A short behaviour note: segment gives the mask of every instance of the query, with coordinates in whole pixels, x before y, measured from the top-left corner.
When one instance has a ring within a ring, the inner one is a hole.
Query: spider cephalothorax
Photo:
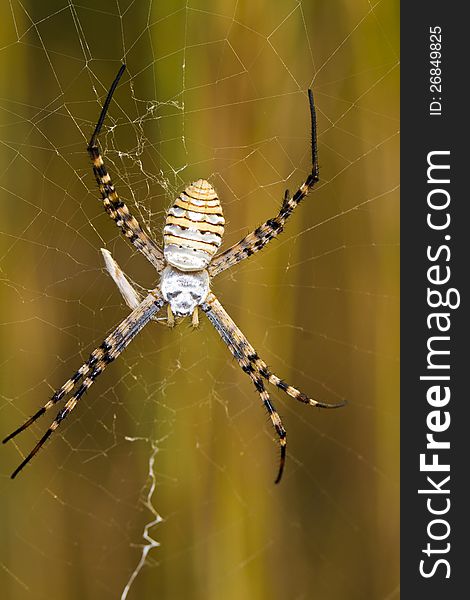
[[[174,316],[179,317],[183,317],[192,315],[198,306],[202,304],[206,299],[209,293],[209,276],[207,270],[203,270],[190,272],[183,272],[171,266],[167,266],[163,271],[161,275],[160,288],[163,298],[169,305]]]
[[[210,282],[215,276],[262,249],[269,241],[281,233],[287,220],[299,203],[318,181],[315,111],[312,92],[308,92],[310,108],[312,141],[312,170],[292,197],[287,190],[278,214],[261,225],[233,246],[218,255],[225,223],[220,202],[214,189],[208,181],[200,179],[187,187],[176,200],[168,212],[163,233],[163,251],[143,229],[117,194],[104,164],[97,141],[114,92],[125,69],[122,65],[109,91],[88,148],[94,172],[102,197],[105,210],[116,223],[124,235],[149,261],[160,275],[160,284],[143,298],[129,282],[108,251],[102,249],[107,269],[132,311],[90,356],[86,362],[54,394],[50,400],[22,425],[2,441],[7,442],[28,427],[58,402],[69,397],[44,435],[12,474],[13,479],[31,459],[72,410],[108,364],[115,360],[143,328],[166,303],[168,312],[168,325],[175,325],[174,317],[192,316],[194,326],[198,324],[197,307],[201,307],[243,370],[250,377],[269,415],[280,442],[281,458],[276,483],[280,481],[283,471],[286,453],[286,431],[264,385],[265,380],[287,393],[291,397],[307,405],[328,408],[343,406],[344,402],[329,404],[316,401],[276,376],[259,356],[210,289]]]

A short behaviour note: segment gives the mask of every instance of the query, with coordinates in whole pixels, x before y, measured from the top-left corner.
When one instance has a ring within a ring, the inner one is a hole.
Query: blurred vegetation
[[[398,1],[368,2],[359,0],[256,2],[226,0],[157,2],[48,0],[0,5],[0,248],[1,290],[0,406],[3,437],[47,399],[128,312],[102,264],[99,248],[107,246],[132,280],[147,288],[156,285],[153,269],[126,245],[100,205],[85,149],[106,92],[122,60],[128,65],[100,141],[117,187],[139,220],[158,238],[167,206],[187,182],[201,177],[211,179],[225,209],[227,247],[277,211],[286,187],[295,191],[309,170],[308,87],[314,88],[318,117],[321,183],[300,208],[281,238],[262,253],[214,281],[213,287],[228,311],[272,369],[311,396],[326,401],[349,400],[341,411],[314,411],[270,390],[289,433],[288,460],[282,485],[273,486],[279,450],[255,391],[206,320],[196,332],[185,321],[173,331],[151,323],[121,358],[102,375],[55,438],[13,484],[8,476],[50,421],[48,417],[1,450],[0,590],[2,599],[118,599],[141,557],[144,525],[155,517],[146,504],[150,489],[149,460],[156,447],[152,504],[164,520],[149,531],[157,543],[130,589],[128,598],[380,600],[399,597],[398,231],[399,117]]]

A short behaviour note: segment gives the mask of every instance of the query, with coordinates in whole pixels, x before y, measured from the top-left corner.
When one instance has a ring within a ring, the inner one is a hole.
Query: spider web
[[[102,209],[85,149],[108,88],[123,60],[128,68],[116,93],[100,141],[114,184],[138,220],[159,242],[166,209],[187,182],[207,177],[219,192],[226,216],[225,248],[277,212],[286,188],[295,191],[309,171],[308,86],[314,89],[318,120],[321,183],[297,210],[282,236],[260,253],[214,280],[213,289],[260,355],[276,373],[315,398],[329,403],[346,398],[349,406],[338,411],[314,411],[270,389],[288,432],[288,458],[283,483],[273,486],[278,457],[275,436],[252,385],[204,317],[197,332],[185,321],[173,330],[151,322],[118,361],[108,368],[44,449],[13,484],[8,476],[50,423],[49,415],[2,449],[0,584],[4,598],[267,598],[389,599],[398,597],[398,78],[397,3],[392,0],[245,2],[238,0],[168,2],[105,0],[25,2],[13,0],[0,6],[0,116],[1,397],[2,432],[5,436],[46,401],[129,311],[103,265],[100,248],[108,248],[139,291],[155,286],[155,271],[124,240]]]

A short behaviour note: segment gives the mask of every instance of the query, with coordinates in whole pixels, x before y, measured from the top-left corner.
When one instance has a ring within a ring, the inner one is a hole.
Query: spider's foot
[[[309,404],[316,407],[321,408],[334,409],[343,407],[348,404],[346,400],[334,403],[326,403],[317,401],[309,398]]]
[[[199,327],[199,323],[198,308],[196,307],[193,312],[192,315],[192,326],[193,328],[197,328]]]
[[[173,328],[175,325],[175,318],[173,312],[172,312],[170,304],[168,304],[167,307],[167,326],[171,328]]]
[[[274,483],[277,484],[281,481],[284,470],[285,463],[286,457],[286,440],[285,435],[284,437],[280,439],[280,444],[281,450],[280,461],[279,470],[276,478]]]

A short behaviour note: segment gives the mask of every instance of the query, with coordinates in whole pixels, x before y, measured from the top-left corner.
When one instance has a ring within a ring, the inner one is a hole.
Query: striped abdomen
[[[164,229],[164,255],[167,263],[183,271],[198,271],[206,268],[221,244],[225,223],[220,202],[214,189],[206,180],[200,179],[190,185],[182,192],[168,212]]]

